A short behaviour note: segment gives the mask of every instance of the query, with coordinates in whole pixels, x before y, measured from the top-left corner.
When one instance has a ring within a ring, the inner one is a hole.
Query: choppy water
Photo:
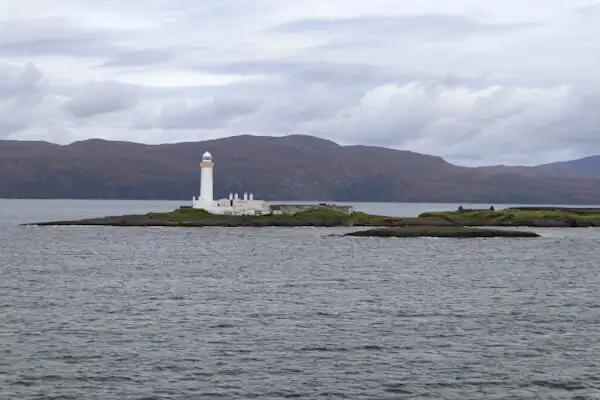
[[[43,228],[17,226],[22,222],[170,208],[170,203],[124,202],[1,202],[0,218],[0,399],[281,399],[285,398],[418,399],[600,399],[600,229],[539,229],[542,239],[387,239],[327,237],[328,233],[346,231],[338,229],[284,228],[199,229],[71,227]],[[401,214],[404,205],[386,205]]]

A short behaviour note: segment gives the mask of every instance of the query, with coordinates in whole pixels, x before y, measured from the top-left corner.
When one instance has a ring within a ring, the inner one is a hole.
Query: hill
[[[591,156],[574,160],[544,164],[536,167],[538,169],[555,173],[568,173],[587,174],[600,176],[600,156]]]
[[[591,156],[573,160],[554,162],[532,166],[509,166],[501,165],[478,167],[479,170],[490,172],[509,172],[532,176],[542,176],[563,177],[567,176],[581,178],[583,174],[588,177],[593,176],[600,177],[600,155],[598,156]]]
[[[330,141],[302,135],[270,137],[244,135],[200,142],[152,145],[91,139],[63,146],[44,142],[0,141],[0,198],[25,198],[190,199],[199,192],[199,163],[201,154],[208,149],[215,159],[215,195],[225,196],[232,191],[253,191],[258,198],[270,200],[387,201],[426,202],[538,203],[587,204],[598,203],[600,198],[600,177],[581,175],[567,177],[508,168],[471,168],[455,166],[436,156],[369,146],[342,146]]]

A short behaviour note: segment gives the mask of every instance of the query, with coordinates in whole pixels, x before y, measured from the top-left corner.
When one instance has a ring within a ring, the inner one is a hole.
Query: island
[[[320,227],[406,227],[412,226],[461,227],[600,227],[600,209],[592,208],[527,207],[501,209],[469,210],[461,209],[454,211],[423,213],[416,217],[393,217],[369,214],[357,211],[347,212],[339,211],[328,205],[315,205],[312,209],[286,214],[250,215],[229,215],[213,214],[205,210],[183,206],[170,212],[114,216],[66,221],[55,221],[30,223],[24,225],[50,226],[69,225],[128,226],[205,227],[299,227],[305,226]]]
[[[386,228],[377,228],[347,233],[342,236],[369,237],[379,237],[383,238],[390,237],[402,238],[417,237],[461,238],[477,238],[500,237],[519,237],[523,238],[536,237],[540,237],[540,235],[534,232],[502,229],[477,228],[457,226],[444,227],[442,226],[404,226],[406,227]]]
[[[203,209],[182,206],[170,212],[114,216],[66,221],[37,222],[25,225],[48,226],[63,226],[67,225],[80,226],[159,227],[357,227],[377,228],[345,234],[349,236],[403,237],[433,236],[442,237],[534,237],[540,236],[536,233],[509,229],[491,229],[491,227],[549,227],[600,226],[600,210],[584,209],[570,209],[510,208],[503,210],[467,210],[461,209],[456,211],[423,213],[417,217],[393,217],[369,214],[357,211],[347,212],[339,211],[328,206],[314,206],[314,208],[289,214],[247,215],[229,215],[213,214]]]

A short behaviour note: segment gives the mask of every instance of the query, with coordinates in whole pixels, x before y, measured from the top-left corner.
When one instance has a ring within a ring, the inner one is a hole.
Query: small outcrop
[[[409,227],[387,228],[378,228],[360,231],[351,232],[342,236],[369,237],[376,237],[385,238],[394,237],[398,238],[421,237],[458,238],[488,238],[493,237],[530,238],[539,237],[539,234],[532,232],[503,229],[490,229],[463,227],[416,226],[407,226]]]

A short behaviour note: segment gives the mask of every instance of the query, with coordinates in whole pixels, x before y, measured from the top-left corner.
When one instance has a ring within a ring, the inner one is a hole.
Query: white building
[[[214,164],[210,152],[205,152],[200,163],[201,171],[200,196],[192,198],[192,208],[203,209],[213,214],[232,215],[263,215],[272,213],[270,206],[266,201],[260,200],[255,200],[253,193],[244,193],[243,198],[239,198],[238,193],[230,193],[228,198],[213,200],[213,170]]]

